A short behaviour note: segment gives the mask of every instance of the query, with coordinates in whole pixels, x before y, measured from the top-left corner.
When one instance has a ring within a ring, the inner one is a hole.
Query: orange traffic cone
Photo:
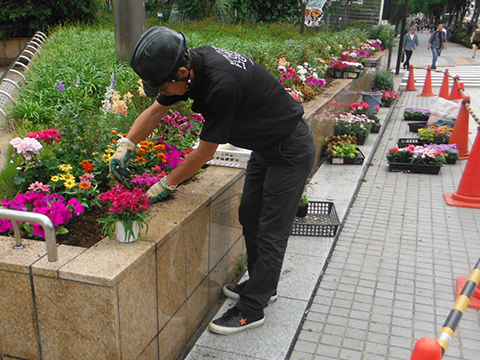
[[[459,75],[455,76],[450,94],[448,98],[448,100],[453,100],[462,98],[461,93],[459,97],[458,87],[459,89]]]
[[[442,348],[438,341],[432,338],[426,338],[426,337],[418,340],[415,345],[411,356],[410,360],[442,360]]]
[[[404,90],[407,91],[416,91],[415,84],[414,76],[413,65],[411,65],[409,71],[409,76],[406,89]]]
[[[471,297],[468,306],[469,308],[480,309],[480,288],[477,287]],[[469,281],[469,277],[467,276],[458,276],[456,280],[456,289],[455,293],[456,295],[455,299],[456,298],[460,295],[467,281]]]
[[[468,144],[469,124],[469,112],[465,105],[466,103],[470,103],[470,97],[466,95],[463,101],[453,129],[453,132],[449,140],[449,144],[456,144],[459,151],[459,160],[464,160],[469,158]],[[460,91],[457,92],[460,93]]]
[[[424,85],[422,93],[420,95],[416,95],[419,96],[428,97],[435,96],[432,89],[431,72],[431,68],[432,67],[428,66],[426,75],[426,79]]]
[[[439,95],[439,97],[441,97],[448,100],[449,96],[449,76],[448,69],[445,70],[445,71],[443,80]]]
[[[444,193],[444,198],[448,206],[452,206],[474,208],[480,209],[480,188],[478,185],[480,181],[480,137],[477,133],[469,159],[466,165],[457,191],[453,193]]]

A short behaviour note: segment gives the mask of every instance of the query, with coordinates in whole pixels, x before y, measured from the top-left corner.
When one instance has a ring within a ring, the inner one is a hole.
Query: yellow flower
[[[57,178],[60,178],[58,179],[62,181],[66,180],[65,175],[66,174],[62,174]]]
[[[112,95],[111,100],[112,98],[112,102],[114,102],[120,100],[120,93],[119,95],[118,91],[115,90]]]
[[[138,91],[140,96],[146,96],[146,94],[143,87],[143,83],[141,79],[140,79],[136,82],[139,84]]]
[[[123,99],[127,104],[130,103],[131,103],[131,99],[133,96],[129,91],[128,92],[124,94]]]
[[[69,179],[64,182],[64,184],[65,188],[70,189],[74,187],[75,187],[75,180],[73,179]]]
[[[116,151],[116,150],[111,148],[107,148],[105,151],[105,154],[109,155],[113,155]]]
[[[68,173],[64,175],[64,180],[67,181],[71,180],[75,181],[75,179],[74,175],[70,174],[72,173]]]
[[[106,163],[108,163],[110,159],[112,156],[113,155],[106,154],[102,157],[102,161]]]
[[[62,164],[58,166],[61,171],[67,172],[72,170],[73,169],[71,165],[67,164]]]
[[[60,180],[61,180],[59,176],[57,175],[53,176],[52,176],[50,180],[51,181],[56,182]]]

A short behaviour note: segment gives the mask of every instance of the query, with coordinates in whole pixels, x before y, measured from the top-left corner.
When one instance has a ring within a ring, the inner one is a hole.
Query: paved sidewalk
[[[403,110],[409,106],[429,108],[435,98],[417,97],[423,88],[417,84],[417,92],[401,92],[401,97],[391,109],[382,108],[379,114],[383,124],[383,133],[370,135],[362,149],[366,157],[364,166],[342,166],[322,165],[313,178],[308,192],[310,200],[328,200],[334,202],[343,227],[337,239],[294,236],[290,239],[279,288],[279,299],[266,309],[266,323],[260,328],[230,336],[217,336],[205,329],[187,356],[188,360],[207,359],[238,360],[265,359],[318,360],[339,359],[344,360],[409,359],[416,340],[422,337],[436,338],[454,302],[455,280],[458,276],[469,275],[480,255],[480,209],[448,207],[443,200],[443,192],[456,192],[466,161],[458,161],[456,165],[444,165],[439,175],[390,173],[385,158],[388,149],[395,146],[398,138],[414,137],[403,118]],[[480,328],[480,319],[478,310],[468,309],[462,319],[444,359],[478,360]],[[471,107],[480,115],[480,87],[472,86],[466,90],[472,99]],[[452,43],[449,48],[456,53],[468,55],[469,49]],[[475,139],[477,124],[470,118],[470,143]],[[227,300],[214,317],[218,316],[235,303]],[[402,71],[395,79],[398,85],[408,73]],[[480,67],[474,66],[471,74],[479,74]],[[438,93],[438,86],[432,89]]]

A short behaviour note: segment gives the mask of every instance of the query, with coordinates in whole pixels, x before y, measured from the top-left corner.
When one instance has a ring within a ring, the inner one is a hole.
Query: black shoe
[[[226,297],[237,300],[240,298],[240,294],[243,290],[248,281],[248,280],[242,283],[238,284],[234,284],[226,285],[223,288],[223,293]],[[272,303],[276,301],[278,296],[276,290],[275,293],[270,297],[269,302]]]
[[[264,322],[264,318],[263,311],[260,315],[255,316],[244,314],[236,307],[232,307],[219,318],[210,322],[209,324],[209,328],[212,332],[225,335],[237,333],[246,330],[262,326]]]
[[[432,66],[431,69],[434,70],[437,68],[434,66]]]

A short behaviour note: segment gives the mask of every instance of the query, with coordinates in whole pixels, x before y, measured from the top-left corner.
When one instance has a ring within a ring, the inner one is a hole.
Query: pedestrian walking
[[[476,58],[475,57],[478,47],[479,45],[480,47],[480,23],[479,23],[477,28],[473,31],[471,38],[472,48],[472,58]]]
[[[432,55],[433,55],[431,68],[436,70],[436,64],[437,60],[441,53],[444,48],[446,49],[448,48],[447,41],[447,35],[445,30],[444,32],[444,26],[441,22],[438,26],[437,30],[432,33],[429,40],[428,49],[432,49]]]
[[[231,334],[262,325],[264,321],[264,309],[277,295],[277,288],[291,227],[308,177],[313,167],[316,149],[311,130],[303,115],[303,106],[292,98],[276,78],[256,62],[239,53],[211,46],[203,46],[193,49],[188,49],[186,35],[166,27],[157,26],[147,30],[136,43],[129,63],[143,81],[145,93],[151,97],[156,97],[156,101],[138,117],[119,146],[110,163],[110,171],[117,171],[125,167],[126,161],[138,142],[152,133],[161,120],[175,103],[193,98],[192,110],[204,114],[204,122],[198,147],[175,169],[146,192],[152,203],[166,198],[179,184],[193,175],[208,161],[213,158],[219,144],[229,143],[235,146],[253,150],[246,169],[246,176],[239,211],[239,219],[243,229],[247,252],[249,280],[238,285],[228,285],[224,287],[225,295],[239,300],[235,306],[209,324],[210,331],[221,334]]]
[[[410,33],[405,36],[404,41],[403,50],[405,53],[406,57],[405,61],[403,65],[405,69],[410,67],[410,59],[414,50],[415,50],[415,47],[420,48],[420,46],[418,36],[416,33],[416,29],[417,28],[413,27],[410,29]]]

